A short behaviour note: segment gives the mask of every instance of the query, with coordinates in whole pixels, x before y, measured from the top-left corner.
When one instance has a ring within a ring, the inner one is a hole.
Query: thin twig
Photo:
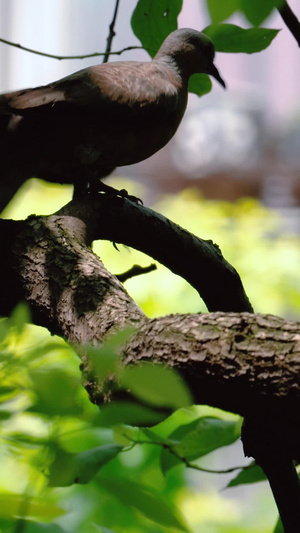
[[[121,0],[116,0],[116,2],[113,17],[111,23],[109,27],[109,33],[107,39],[107,44],[104,57],[103,59],[103,63],[105,63],[108,61],[111,50],[112,42],[115,35],[116,35],[114,29],[116,21],[117,14],[119,6],[119,1]]]
[[[205,473],[218,474],[226,474],[234,472],[238,470],[245,470],[253,467],[254,466],[253,462],[248,465],[234,467],[222,470],[217,470],[207,469],[189,461],[184,457],[177,453],[172,446],[172,445],[167,443],[163,441],[157,441],[138,439],[131,439],[127,436],[128,439],[132,441],[132,443],[137,444],[147,444],[156,445],[166,449],[179,460],[184,463],[186,467],[201,471]]]
[[[67,56],[61,56],[39,51],[34,49],[29,48],[17,43],[12,42],[2,38],[0,38],[0,42],[19,49],[23,51],[29,52],[41,56],[59,60],[63,60],[84,59],[96,57],[101,56],[105,56],[106,52],[96,52],[88,54],[83,55]],[[137,49],[145,49],[141,46],[129,46],[117,51],[113,52],[109,52],[109,55],[120,55],[124,52]]]
[[[133,265],[130,269],[125,272],[121,274],[116,275],[117,278],[123,283],[129,279],[133,277],[152,272],[153,271],[157,269],[157,266],[154,264],[150,264],[149,266],[145,267],[143,267],[139,265]]]
[[[296,40],[300,48],[300,23],[299,21],[291,9],[286,0],[283,0],[281,4],[278,8],[278,10],[284,22]]]

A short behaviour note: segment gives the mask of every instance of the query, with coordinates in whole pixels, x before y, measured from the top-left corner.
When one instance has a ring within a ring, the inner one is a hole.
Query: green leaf
[[[240,5],[241,9],[251,24],[255,26],[259,26],[271,13],[274,9],[278,7],[282,4],[282,0],[240,0]]]
[[[101,468],[115,457],[122,451],[123,447],[122,445],[114,444],[106,444],[93,449],[78,453],[77,459],[78,471],[77,482],[81,484],[85,484],[89,482],[95,476],[99,470]]]
[[[132,445],[132,442],[138,438],[137,431],[137,429],[132,427],[124,426],[120,425],[114,427],[113,434],[114,442],[118,444],[123,446],[123,447]]]
[[[0,402],[2,403],[6,401],[7,396],[10,397],[16,390],[16,385],[12,386],[8,386],[4,385],[2,386],[0,386]],[[3,398],[5,399],[1,399],[1,396],[5,397]]]
[[[280,30],[261,28],[244,29],[235,25],[229,24],[221,24],[219,25],[213,25],[209,26],[203,30],[213,41],[215,46],[216,51],[231,53],[247,53],[249,54],[258,52],[267,48]]]
[[[254,465],[249,468],[246,468],[240,471],[238,475],[233,479],[231,480],[227,486],[228,487],[232,487],[243,484],[250,484],[258,482],[267,480],[267,478],[263,471],[259,466],[254,463],[251,463]]]
[[[2,409],[0,409],[0,421],[7,420],[14,414],[10,411]]]
[[[75,481],[77,476],[78,469],[77,468],[77,454],[69,453],[60,448],[57,448],[55,454],[55,460],[51,463],[49,471],[49,478],[48,482],[49,486],[57,486],[59,487],[72,485]]]
[[[117,533],[117,532],[102,526],[96,525],[98,524],[93,523],[93,527],[96,528],[94,529],[103,533]]]
[[[123,448],[123,446],[115,444],[108,444],[76,454],[66,452],[60,448],[57,449],[55,459],[50,467],[49,476],[49,486],[68,486],[75,483],[84,484],[88,483],[92,479],[93,479],[100,469],[111,460],[118,455]]]
[[[218,448],[231,444],[237,440],[240,436],[241,426],[241,418],[236,421],[229,421],[214,417],[202,417],[184,426],[179,427],[171,436],[172,439],[180,440],[179,444],[174,447],[176,452],[190,460],[203,456]]]
[[[177,440],[166,438],[161,436],[156,433],[156,431],[151,430],[148,428],[143,428],[142,433],[151,441],[155,443],[159,442],[162,446],[164,444],[171,445],[176,444],[179,442]]]
[[[51,416],[56,415],[67,416],[74,415],[78,415],[80,410],[78,402],[76,400],[81,386],[80,381],[60,368],[53,368],[46,371],[39,369],[33,369],[29,372],[32,383],[32,389],[36,396],[36,401],[31,410]]]
[[[27,433],[24,433],[20,431],[13,431],[12,433],[11,431],[11,436],[19,446],[21,444],[31,448],[34,447],[32,446],[37,447],[41,445],[49,444],[49,442],[48,437],[39,436],[35,435],[31,435]]]
[[[142,513],[151,520],[160,524],[168,528],[178,528],[180,531],[189,532],[183,518],[179,512],[168,504],[163,501],[161,493],[156,492],[152,489],[125,479],[124,480],[120,479],[105,478],[101,477],[101,486],[118,498],[125,506],[133,507]]]
[[[212,83],[208,75],[204,74],[196,74],[192,75],[189,81],[189,92],[195,93],[199,96],[201,96],[210,92],[212,87]]]
[[[20,302],[14,309],[11,315],[11,324],[16,327],[16,330],[19,335],[22,333],[26,324],[30,322],[31,318],[29,307],[27,303],[25,302]]]
[[[177,18],[182,8],[182,0],[139,0],[131,18],[131,25],[134,33],[138,38],[149,53],[153,57],[160,47],[163,41],[168,35],[168,34],[177,29]]]
[[[28,499],[21,494],[5,492],[0,492],[0,499],[1,503],[0,508],[0,519],[10,519],[15,516],[19,516],[21,508],[26,508],[26,516],[44,520],[50,520],[62,515],[66,512],[61,508],[47,500],[32,497]]]
[[[120,348],[126,343],[133,332],[134,328],[127,327],[113,335],[100,347],[87,346],[86,351],[90,365],[92,363],[92,371],[94,375],[101,380],[104,380],[109,374],[118,374],[120,366]]]
[[[240,0],[207,0],[207,5],[211,19],[213,24],[217,24],[225,20],[230,17],[233,13],[239,9],[240,5]]]
[[[165,418],[164,414],[159,411],[158,412],[154,410],[136,403],[130,402],[119,402],[115,401],[115,402],[105,405],[100,409],[100,413],[95,422],[98,425],[105,427],[109,427],[121,424],[125,424],[133,426],[143,426],[154,425],[160,422]]]
[[[153,405],[161,407],[166,407],[175,409],[186,406],[191,405],[192,401],[190,393],[188,389],[178,374],[174,370],[159,364],[155,365],[153,364],[145,363],[138,366],[127,367],[121,377],[121,384],[135,396],[141,400]]]
[[[190,461],[203,456],[219,448],[233,443],[240,437],[241,423],[241,418],[236,421],[228,421],[213,417],[201,417],[188,424],[180,426],[168,436],[170,439],[178,442],[171,447],[178,455]],[[161,467],[164,472],[176,465],[181,463],[181,460],[175,456],[167,449],[163,449],[161,453]]]
[[[273,533],[284,533],[284,529],[280,518],[279,517],[274,530]]]
[[[0,321],[0,341],[1,343],[4,342],[9,333],[10,327],[10,323],[9,319],[5,318],[1,318]]]
[[[46,355],[48,355],[52,352],[59,350],[61,352],[67,350],[71,351],[71,347],[65,342],[61,339],[62,340],[55,341],[53,338],[50,342],[40,343],[34,348],[32,347],[26,352],[25,352],[23,358],[22,356],[22,361],[29,362],[42,358]]]
[[[67,530],[63,529],[61,526],[54,524],[46,524],[39,522],[35,522],[27,520],[26,521],[26,526],[24,530],[27,533],[67,533]],[[21,530],[23,531],[22,527]]]

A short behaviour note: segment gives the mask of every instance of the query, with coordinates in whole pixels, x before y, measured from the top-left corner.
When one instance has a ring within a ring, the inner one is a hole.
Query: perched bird
[[[225,84],[213,63],[215,51],[212,41],[204,34],[191,29],[180,29],[170,33],[151,62],[124,61],[101,64],[87,68],[48,85],[0,95],[0,211],[4,208],[22,183],[28,178],[36,177],[52,182],[74,184],[76,192],[97,184],[98,190],[104,190],[108,187],[99,181],[110,173],[115,167],[132,164],[146,159],[167,144],[177,130],[185,111],[187,103],[189,77],[195,73],[206,73],[212,75],[221,85]]]

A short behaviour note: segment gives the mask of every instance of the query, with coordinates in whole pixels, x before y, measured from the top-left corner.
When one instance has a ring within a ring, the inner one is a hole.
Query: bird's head
[[[169,34],[161,46],[154,59],[162,60],[173,63],[180,72],[189,77],[189,76],[196,73],[205,73],[213,76],[225,89],[225,84],[213,62],[214,61],[215,51],[214,45],[210,38],[205,34],[192,29],[185,28],[176,30]]]

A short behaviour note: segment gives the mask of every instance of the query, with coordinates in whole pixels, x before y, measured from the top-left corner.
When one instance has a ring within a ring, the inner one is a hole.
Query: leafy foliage
[[[100,483],[105,487],[121,501],[124,505],[135,508],[152,520],[168,528],[175,528],[181,531],[188,532],[188,529],[179,513],[178,513],[167,504],[162,501],[159,493],[127,479],[125,480],[121,479],[121,478],[113,480],[109,478],[102,478]]]
[[[241,0],[241,9],[247,18],[249,22],[255,26],[259,26],[271,13],[276,7],[279,7],[283,0],[265,0],[262,2],[259,0]]]
[[[263,2],[259,0],[207,0],[207,6],[213,23],[217,24],[227,19],[237,11],[241,11],[252,25],[257,26],[263,23],[276,7],[280,7],[282,0],[264,0]]]
[[[241,425],[240,420],[236,421],[228,421],[220,419],[216,417],[201,417],[188,424],[177,427],[169,436],[170,441],[176,441],[171,445],[169,449],[163,448],[161,455],[161,462],[163,473],[181,462],[180,458],[184,458],[189,461],[202,457],[218,448],[231,444],[237,440],[240,436]]]
[[[182,7],[182,0],[139,0],[131,18],[131,25],[135,34],[140,40],[142,44],[152,57],[153,57],[168,34],[177,28],[177,19]]]
[[[237,486],[243,484],[247,484],[254,483],[267,480],[267,477],[259,466],[253,463],[250,468],[243,469],[236,477],[232,479],[228,485],[228,487],[232,487]]]
[[[259,28],[244,29],[232,24],[221,24],[207,27],[203,31],[213,40],[216,50],[220,52],[235,53],[246,53],[250,54],[262,51],[269,46],[278,33],[278,30]]]
[[[212,83],[208,75],[204,74],[195,74],[190,78],[189,83],[189,91],[198,95],[199,96],[201,96],[210,92],[212,87]]]
[[[108,444],[77,453],[68,453],[63,450],[58,448],[55,453],[55,460],[51,463],[49,473],[49,486],[66,486],[74,484],[74,483],[85,484],[92,480],[102,467],[116,456],[122,451],[123,446],[115,444]]]
[[[183,408],[161,423],[161,410],[166,402],[174,408],[190,402],[189,396],[175,374],[158,366],[154,371],[149,365],[139,373],[125,373],[124,384],[138,391],[144,381],[144,372],[161,388],[160,380],[166,380],[166,390],[158,394],[149,388],[145,399],[151,403],[152,393],[154,410],[138,404],[120,403],[105,406],[100,412],[96,406],[91,405],[81,386],[77,356],[64,342],[54,338],[50,343],[40,328],[28,328],[19,316],[28,317],[28,313],[16,308],[11,319],[0,320],[2,339],[0,346],[0,371],[2,387],[0,394],[0,410],[5,413],[1,423],[0,457],[6,456],[5,468],[0,477],[1,501],[5,503],[0,509],[0,526],[5,533],[19,520],[26,520],[26,532],[66,533],[89,532],[94,523],[99,531],[119,531],[120,524],[129,532],[190,531],[183,514],[175,503],[175,498],[182,484],[184,459],[196,460],[221,446],[227,446],[239,437],[240,421],[239,417],[222,418],[222,413],[212,409],[209,416],[199,416],[199,410]],[[115,369],[119,341],[127,339],[122,332],[118,340],[103,347],[104,361],[103,368],[110,371],[107,361],[109,348]],[[149,415],[156,425],[150,429],[128,426],[128,422],[138,422],[141,427],[149,423]],[[173,471],[169,456],[183,467]],[[75,408],[71,407],[66,398],[72,398]],[[55,397],[57,391],[57,396],[52,404],[49,398],[50,393]],[[98,360],[97,370],[101,372],[101,364]],[[155,410],[159,406],[160,420]],[[122,382],[122,372],[119,368],[119,375]],[[73,513],[78,517],[74,524]],[[8,475],[11,481],[7,488]]]
[[[203,31],[214,41],[216,51],[231,53],[253,53],[262,51],[269,46],[277,34],[278,30],[259,28],[244,29],[231,24],[219,24],[237,11],[242,11],[253,26],[258,26],[264,21],[274,8],[279,6],[282,0],[268,0],[264,2],[247,0],[207,0],[207,5],[213,24]],[[152,58],[168,34],[177,28],[177,19],[183,4],[182,0],[139,0],[132,15],[131,24],[133,31]],[[206,74],[194,75],[190,81],[189,90],[199,96],[206,94],[211,90],[212,86],[210,79]]]
[[[166,368],[161,365],[153,365],[145,363],[135,367],[129,367],[123,371],[121,379],[121,384],[142,401],[155,406],[171,408],[175,409],[191,405],[192,399],[188,390],[174,370]]]
[[[207,0],[207,5],[211,19],[214,24],[218,24],[223,21],[227,19],[232,15],[239,9],[240,5],[240,0],[224,0],[220,2],[220,0]]]
[[[280,517],[277,522],[276,526],[274,530],[274,533],[284,533],[284,531],[282,523],[280,519]]]

